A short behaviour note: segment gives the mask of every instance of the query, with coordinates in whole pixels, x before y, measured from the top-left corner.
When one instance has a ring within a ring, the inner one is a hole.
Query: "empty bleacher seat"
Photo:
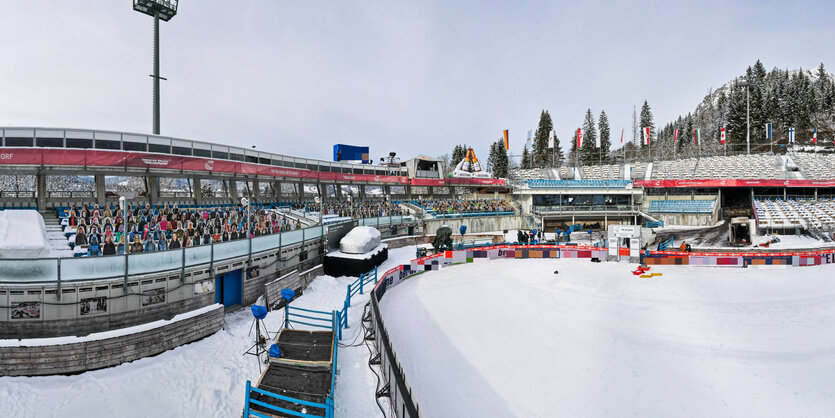
[[[564,180],[542,179],[526,180],[526,182],[530,188],[542,189],[568,189],[572,188],[579,189],[598,189],[621,188],[626,188],[631,184],[631,180]]]
[[[716,202],[711,200],[656,200],[654,201],[650,201],[649,212],[654,213],[712,213]]]

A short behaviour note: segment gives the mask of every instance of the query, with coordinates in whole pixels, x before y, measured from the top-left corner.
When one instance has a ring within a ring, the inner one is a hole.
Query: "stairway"
[[[67,238],[64,233],[62,226],[56,212],[53,210],[39,210],[39,212],[43,218],[46,230],[46,234],[52,248],[53,255],[61,257],[72,257],[72,250],[69,245]]]
[[[828,233],[815,226],[812,220],[806,218],[802,218],[806,224],[807,228],[807,232],[813,237],[819,240],[826,242],[833,242],[833,240]]]
[[[421,220],[428,219],[434,219],[434,216],[430,215],[423,209],[416,205],[406,202],[404,202],[399,204],[400,207],[404,209],[409,213],[416,217],[416,218]]]

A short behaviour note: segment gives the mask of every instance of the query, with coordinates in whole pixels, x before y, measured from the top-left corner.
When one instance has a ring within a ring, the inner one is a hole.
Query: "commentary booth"
[[[637,225],[608,225],[608,253],[607,260],[623,260],[636,261],[640,259],[641,239],[641,226]]]

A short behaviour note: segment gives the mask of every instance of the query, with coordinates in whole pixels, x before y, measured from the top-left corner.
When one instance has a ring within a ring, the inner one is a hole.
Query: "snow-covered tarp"
[[[0,212],[0,258],[35,258],[46,257],[50,252],[51,247],[46,232],[46,228],[42,217],[38,211],[32,210],[5,210]]]
[[[365,226],[359,226],[354,228],[340,240],[340,252],[350,254],[363,254],[371,251],[380,245],[381,241],[381,234],[376,228]]]

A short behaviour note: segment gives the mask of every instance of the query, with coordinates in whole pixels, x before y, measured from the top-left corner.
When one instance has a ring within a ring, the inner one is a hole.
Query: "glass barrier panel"
[[[279,234],[271,234],[269,235],[253,238],[252,243],[252,251],[253,253],[265,251],[278,248],[280,239]]]
[[[249,247],[249,242],[245,238],[240,240],[232,241],[214,244],[214,261],[229,259],[230,258],[248,255]]]
[[[202,245],[204,246],[193,247],[189,247],[185,248],[185,262],[186,266],[192,266],[202,264],[206,264],[211,262],[211,254],[212,250],[210,245]]]
[[[0,259],[0,281],[5,282],[24,282],[47,281],[57,281],[58,277],[57,266],[57,259]]]
[[[282,233],[281,243],[283,247],[284,246],[301,242],[303,237],[303,233],[302,230],[293,230]]]
[[[316,238],[317,239],[321,237],[322,235],[321,231],[322,232],[320,227],[316,226],[315,227],[311,227],[304,230],[304,240],[308,240]]]
[[[183,254],[182,249],[176,249],[174,250],[136,254],[129,255],[128,266],[128,271],[130,275],[138,274],[142,274],[182,268],[182,258]]]
[[[63,258],[61,262],[61,281],[74,280],[81,280],[124,276],[125,270],[125,256],[90,257]]]

